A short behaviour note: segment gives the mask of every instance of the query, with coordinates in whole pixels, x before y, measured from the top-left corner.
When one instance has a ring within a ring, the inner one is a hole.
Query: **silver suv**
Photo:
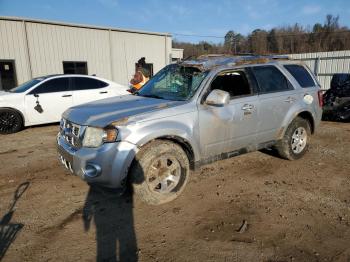
[[[310,136],[319,125],[322,114],[322,98],[318,83],[308,68],[301,64],[281,57],[242,57],[206,56],[194,60],[168,65],[160,71],[140,90],[132,95],[110,98],[73,107],[64,112],[57,138],[59,157],[66,168],[90,184],[97,184],[112,188],[123,188],[129,180],[136,194],[145,202],[156,205],[173,200],[182,192],[189,178],[190,171],[204,164],[265,148],[274,148],[284,159],[295,160],[303,156],[308,148]]]

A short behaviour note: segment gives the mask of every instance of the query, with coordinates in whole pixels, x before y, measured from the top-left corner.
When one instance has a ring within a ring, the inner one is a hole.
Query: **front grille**
[[[75,137],[79,137],[80,127],[76,125],[73,125],[72,132]]]
[[[68,120],[64,119],[62,119],[60,125],[60,130],[61,134],[67,143],[72,146],[76,148],[77,148],[81,147],[81,139],[80,141],[81,135],[81,126],[78,125],[73,123]]]

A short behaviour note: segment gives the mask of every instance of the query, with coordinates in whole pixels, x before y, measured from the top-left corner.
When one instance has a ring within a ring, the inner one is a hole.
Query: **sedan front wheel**
[[[15,133],[21,130],[23,126],[23,122],[22,118],[20,114],[14,110],[10,109],[0,109],[0,134],[8,134]]]

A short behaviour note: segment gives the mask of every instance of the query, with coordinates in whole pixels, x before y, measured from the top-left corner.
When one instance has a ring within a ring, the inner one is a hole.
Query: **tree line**
[[[204,54],[259,54],[263,55],[268,54],[286,54],[295,53],[318,52],[329,51],[350,50],[350,31],[348,27],[339,25],[339,16],[327,15],[324,24],[317,23],[312,26],[304,27],[299,24],[274,28],[267,30],[257,29],[245,36],[232,30],[228,31],[225,36],[222,43],[217,44],[206,41],[202,41],[198,43],[180,42],[175,39],[173,42],[173,48],[180,48],[184,49],[184,58],[192,56],[198,56]]]

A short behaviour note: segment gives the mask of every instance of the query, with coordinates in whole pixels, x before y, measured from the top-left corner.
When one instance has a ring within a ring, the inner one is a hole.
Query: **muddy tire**
[[[290,160],[295,160],[299,159],[307,152],[310,138],[311,134],[311,130],[309,121],[299,117],[297,117],[291,122],[286,131],[283,138],[276,144],[275,148],[280,156],[285,159]]]
[[[180,146],[169,141],[160,140],[156,140],[144,146],[137,155],[131,167],[130,178],[134,192],[140,199],[148,204],[155,205],[159,205],[173,200],[179,196],[184,189],[188,181],[190,168],[188,158],[185,152]]]
[[[17,111],[10,109],[0,109],[0,134],[8,134],[15,133],[19,131],[23,128],[23,121],[21,116]]]

